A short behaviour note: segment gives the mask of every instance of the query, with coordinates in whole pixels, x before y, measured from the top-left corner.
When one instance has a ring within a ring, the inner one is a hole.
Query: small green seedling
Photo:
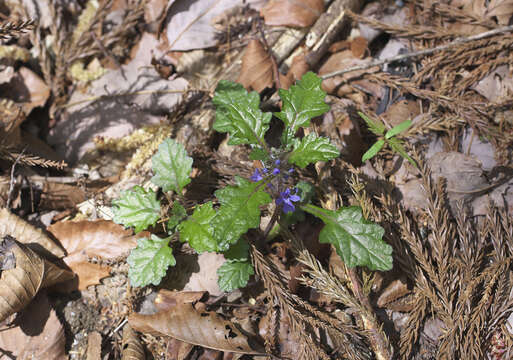
[[[255,92],[248,93],[240,84],[228,81],[220,81],[212,101],[216,107],[216,119],[213,126],[216,131],[229,133],[229,145],[247,145],[251,150],[250,159],[258,160],[260,164],[249,179],[236,176],[234,184],[215,191],[216,201],[211,201],[195,206],[193,211],[188,212],[184,205],[183,190],[190,183],[193,159],[188,156],[184,147],[172,139],[165,139],[152,159],[153,184],[161,188],[171,202],[162,222],[167,224],[167,236],[161,238],[153,234],[138,240],[137,246],[128,257],[129,275],[132,286],[159,285],[168,268],[176,263],[169,243],[174,239],[188,243],[197,253],[210,252],[222,253],[226,261],[217,271],[220,290],[229,291],[246,286],[254,271],[249,252],[250,247],[246,235],[248,230],[260,227],[262,208],[274,201],[274,212],[269,229],[274,229],[275,223],[285,227],[303,219],[306,212],[320,219],[326,224],[319,236],[320,243],[331,243],[348,267],[365,266],[372,270],[390,270],[392,266],[392,247],[383,241],[384,229],[364,218],[361,208],[353,206],[329,210],[311,204],[314,192],[312,185],[297,180],[297,167],[303,168],[318,161],[326,161],[339,157],[339,150],[325,137],[318,136],[313,132],[301,138],[296,136],[298,129],[310,125],[310,120],[327,112],[330,108],[324,101],[326,94],[321,88],[321,79],[310,71],[288,90],[278,90],[283,104],[282,111],[274,114],[261,112],[259,94]],[[114,222],[133,227],[139,232],[155,225],[161,216],[161,205],[154,190],[146,190],[139,186],[125,192],[113,202]],[[264,140],[273,115],[284,122],[285,128],[281,137],[281,145],[275,149]],[[384,137],[390,142],[394,140],[395,127]]]
[[[384,125],[371,119],[362,112],[357,112],[365,121],[370,131],[381,138],[372,145],[362,157],[362,163],[374,157],[382,149],[385,144],[387,144],[394,150],[416,167],[418,166],[413,159],[409,156],[404,148],[402,141],[395,137],[409,128],[412,124],[411,120],[404,121],[389,130],[385,133],[386,129]]]

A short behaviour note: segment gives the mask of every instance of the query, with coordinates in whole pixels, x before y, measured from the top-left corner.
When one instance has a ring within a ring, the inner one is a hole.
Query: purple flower
[[[275,168],[272,170],[272,174],[274,175],[278,175],[280,173],[280,169],[279,168]]]
[[[291,212],[295,210],[295,205],[294,207],[293,202],[297,202],[301,199],[298,195],[294,194],[293,195],[290,193],[290,189],[286,189],[285,191],[280,193],[280,195],[276,200],[276,204],[278,205],[282,205],[283,207],[283,211],[286,213]]]
[[[254,172],[252,176],[250,178],[253,182],[257,182],[263,179],[263,178],[262,174],[261,174],[259,169],[257,167]]]

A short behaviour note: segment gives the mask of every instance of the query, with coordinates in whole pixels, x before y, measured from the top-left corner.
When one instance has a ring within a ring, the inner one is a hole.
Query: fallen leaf
[[[110,267],[89,262],[88,259],[94,257],[106,259],[113,259],[127,254],[130,250],[136,246],[136,238],[145,236],[140,234],[137,236],[132,235],[132,231],[110,221],[104,220],[99,220],[95,221],[61,222],[49,226],[47,230],[51,233],[59,240],[69,254],[62,260],[78,275],[78,289],[82,290],[91,285],[98,284],[101,279],[109,275],[110,271]]]
[[[39,205],[39,210],[60,210],[72,208],[81,203],[87,200],[86,192],[80,187],[76,185],[46,181],[44,184]]]
[[[36,107],[44,106],[50,94],[50,89],[42,79],[35,73],[31,70],[25,67],[20,67],[9,83],[1,86],[7,86],[9,91],[5,93],[11,100],[22,104],[25,113],[28,114]]]
[[[128,319],[129,324],[135,329],[144,333],[148,333],[160,336],[169,336],[182,341],[207,348],[216,350],[248,354],[261,355],[265,355],[265,350],[253,339],[247,337],[232,323],[221,318],[220,315],[214,312],[198,311],[190,304],[176,305],[171,310],[161,312],[151,315],[131,314]]]
[[[169,310],[175,306],[189,303],[193,303],[199,301],[208,292],[202,291],[172,291],[164,289],[160,289],[154,301],[155,305],[160,311],[164,311]]]
[[[19,360],[39,359],[52,360],[63,360],[68,358],[65,352],[65,344],[66,340],[64,329],[55,312],[52,308],[45,293],[39,293],[31,303],[23,310],[18,315],[15,321],[16,326],[3,329],[0,329],[0,346],[3,354],[0,358],[0,360],[10,360],[14,357]]]
[[[307,27],[313,24],[324,11],[324,0],[270,0],[265,7],[261,10],[261,14],[264,18],[266,24],[269,25],[283,26],[300,27]]]
[[[126,229],[122,226],[106,220],[98,220],[94,221],[65,221],[56,223],[49,226],[47,230],[60,241],[69,255],[77,253],[83,253],[89,257],[99,257],[105,259],[113,259],[117,257],[125,255],[136,246],[136,242],[137,238],[145,236],[134,236],[131,229]]]
[[[513,14],[513,0],[491,0],[488,5],[487,9],[485,13],[487,17],[491,18],[492,17],[496,17],[499,25],[508,25]]]
[[[271,58],[268,52],[264,48],[262,44],[259,40],[254,39],[249,42],[245,50],[242,58],[241,69],[237,82],[241,83],[246,89],[260,92],[266,88],[273,86],[273,67]]]
[[[150,0],[145,3],[144,9],[144,19],[147,24],[154,22],[159,21],[164,14],[165,9],[168,4],[168,0]],[[173,1],[169,2],[172,3]]]
[[[401,278],[393,281],[383,290],[378,298],[377,303],[379,307],[383,308],[387,307],[388,304],[392,303],[402,297],[412,292],[408,288],[405,278]]]
[[[169,44],[166,51],[183,51],[195,49],[201,49],[211,47],[217,44],[215,28],[213,26],[213,21],[224,12],[236,6],[241,5],[241,0],[177,0],[168,8],[167,19],[170,19],[165,26],[164,34]],[[246,1],[247,4],[255,1]]]
[[[350,46],[351,51],[354,57],[360,59],[364,58],[365,56],[368,52],[368,44],[367,40],[363,37],[359,36],[361,37],[357,37],[351,41]]]
[[[140,341],[138,336],[128,323],[123,327],[122,350],[122,355],[121,360],[143,360],[146,358],[144,349]]]
[[[24,244],[29,245],[34,249],[46,250],[55,256],[61,258],[65,256],[65,251],[39,229],[36,228],[17,216],[13,214],[6,208],[2,208],[0,211],[0,238],[2,238],[6,235],[10,235],[18,241]]]
[[[109,70],[100,78],[89,85],[86,92],[79,88],[73,92],[65,109],[56,124],[51,130],[47,139],[48,143],[56,148],[57,153],[65,159],[68,164],[73,164],[78,160],[88,151],[94,149],[95,145],[93,139],[97,137],[122,137],[128,135],[138,128],[145,125],[155,125],[161,122],[163,114],[169,113],[173,107],[178,104],[189,83],[183,78],[162,79],[151,63],[153,57],[148,54],[160,55],[162,53],[157,49],[159,42],[153,34],[144,33],[134,51],[135,55],[129,63],[121,66],[121,69]],[[103,96],[107,97],[100,100],[98,98]],[[90,101],[91,97],[97,101]]]
[[[12,147],[21,144],[21,134],[20,125],[26,118],[26,116],[21,107],[21,106],[8,99],[4,99],[0,101],[0,140],[5,147]]]
[[[510,99],[513,93],[513,74],[509,70],[508,65],[503,65],[498,67],[470,87],[472,88],[491,102],[495,102],[499,103],[508,99]]]
[[[411,120],[420,114],[420,107],[417,101],[413,100],[405,99],[404,100],[398,101],[389,106],[387,110],[383,115],[388,124],[393,127],[407,120]]]
[[[69,280],[74,276],[71,272],[63,270],[42,258],[26,246],[19,242],[10,235],[6,235],[2,237],[0,245],[0,257],[8,257],[13,256],[15,261],[15,267],[8,270],[3,270],[0,275],[0,322],[4,320],[9,316],[25,308],[32,300],[40,289],[46,286],[51,286],[58,282]]]

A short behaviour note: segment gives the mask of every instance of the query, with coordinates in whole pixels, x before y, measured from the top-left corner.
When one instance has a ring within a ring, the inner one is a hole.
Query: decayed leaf
[[[0,356],[0,360],[9,360],[13,358],[9,354],[20,360],[38,359],[53,360],[63,360],[68,358],[65,352],[65,339],[64,329],[55,312],[51,306],[45,293],[40,293],[36,297],[17,317],[16,322],[17,326],[6,329],[0,329],[0,347],[4,355]]]
[[[65,256],[65,251],[39,229],[36,228],[17,216],[13,214],[6,208],[2,208],[0,211],[0,238],[2,238],[6,235],[9,235],[13,237],[18,241],[24,244],[32,244],[36,247],[38,245],[50,252],[57,257],[61,258]]]
[[[143,315],[135,313],[129,316],[129,324],[135,329],[144,333],[169,336],[185,342],[216,350],[248,354],[264,355],[265,351],[260,345],[240,332],[233,323],[223,319],[215,312],[198,311],[190,304],[176,305],[171,310],[161,312],[151,315]]]
[[[146,359],[144,349],[137,335],[128,323],[123,327],[122,352],[122,360],[142,360]]]
[[[181,51],[205,48],[216,45],[215,30],[213,26],[213,20],[224,12],[236,6],[241,4],[241,0],[176,0],[169,8],[167,16],[168,20],[164,34],[167,38],[169,45],[168,51]]]
[[[324,0],[270,0],[265,7],[261,10],[261,14],[264,18],[267,25],[275,25],[299,27],[307,27],[313,24],[318,17],[324,12]]]
[[[244,52],[241,65],[241,71],[237,82],[241,83],[246,89],[260,92],[268,87],[272,87],[273,83],[273,77],[272,62],[269,53],[266,52],[262,44],[259,40],[254,39],[249,42]]]
[[[46,102],[50,94],[50,89],[40,77],[31,70],[25,67],[21,67],[9,83],[9,98],[19,103],[23,103],[26,114],[29,114],[32,109],[36,107],[43,106]]]
[[[132,235],[132,230],[125,230],[122,226],[106,220],[100,220],[96,221],[62,222],[51,225],[48,229],[61,243],[66,249],[69,255],[64,258],[65,263],[78,275],[78,288],[81,290],[86,288],[87,286],[97,284],[101,278],[108,276],[110,272],[110,267],[88,262],[88,258],[93,257],[97,257],[105,259],[113,259],[127,254],[136,244],[136,237]]]
[[[491,0],[488,6],[486,13],[486,17],[497,17],[498,23],[501,25],[508,25],[510,20],[513,15],[513,0]]]
[[[76,185],[60,183],[58,182],[45,182],[41,196],[41,200],[39,204],[39,209],[59,210],[72,208],[81,203],[87,200],[86,192],[80,187]]]
[[[164,289],[160,289],[154,301],[155,305],[159,310],[164,311],[169,310],[175,306],[189,303],[193,303],[200,300],[206,293],[206,291],[172,291]]]
[[[413,100],[409,100],[405,99],[397,102],[391,105],[383,115],[385,119],[390,126],[396,126],[404,121],[414,119],[420,112],[420,107],[418,103]]]
[[[74,277],[72,273],[60,269],[42,258],[26,246],[17,241],[12,236],[4,235],[0,244],[0,255],[9,257],[12,252],[15,262],[15,267],[9,270],[3,270],[0,275],[0,321],[2,321],[12,314],[17,312],[27,306],[41,288],[53,285],[58,282],[68,280]]]

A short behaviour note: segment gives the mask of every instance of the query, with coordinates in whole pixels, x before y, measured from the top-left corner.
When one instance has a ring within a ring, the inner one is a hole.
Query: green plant
[[[134,286],[159,283],[167,268],[175,263],[169,244],[170,239],[177,233],[181,242],[186,242],[199,253],[208,252],[224,253],[226,261],[218,270],[218,282],[222,290],[229,291],[246,285],[254,270],[250,260],[248,243],[245,234],[250,229],[260,227],[261,207],[268,206],[274,199],[275,203],[272,219],[263,236],[267,236],[278,221],[283,227],[293,223],[307,212],[321,219],[326,225],[320,235],[320,242],[331,243],[349,267],[366,266],[372,270],[389,270],[392,266],[392,248],[382,240],[384,229],[364,219],[361,209],[355,206],[329,211],[311,204],[313,187],[307,183],[294,181],[295,165],[303,169],[309,164],[336,158],[340,153],[328,139],[311,133],[301,138],[295,137],[299,128],[309,126],[311,119],[328,111],[330,107],[324,102],[325,94],[321,88],[321,79],[309,71],[296,85],[287,90],[280,90],[279,94],[283,102],[282,111],[274,115],[285,123],[280,148],[269,147],[264,138],[273,114],[261,112],[259,107],[260,99],[257,92],[248,93],[240,84],[227,81],[220,81],[213,99],[216,110],[215,130],[230,133],[229,145],[247,144],[251,147],[250,159],[261,161],[261,167],[255,169],[250,179],[235,177],[235,184],[215,191],[218,207],[212,201],[199,205],[188,215],[181,204],[183,188],[190,182],[192,158],[188,157],[183,146],[170,139],[161,144],[157,153],[151,160],[155,175],[151,181],[165,192],[172,191],[178,195],[171,208],[167,225],[170,237],[162,239],[152,235],[151,239],[142,239],[127,259],[130,266],[129,276]],[[121,198],[113,202],[114,222],[135,227],[136,233],[158,222],[160,205],[153,191],[137,187],[124,193]]]
[[[398,153],[416,167],[418,166],[413,159],[409,156],[404,148],[402,141],[396,137],[396,136],[409,128],[412,124],[411,120],[404,121],[389,130],[385,133],[386,128],[382,123],[373,120],[361,112],[357,112],[365,121],[370,131],[380,138],[367,150],[362,157],[362,162],[365,162],[375,156],[383,147],[386,143],[392,149]]]

